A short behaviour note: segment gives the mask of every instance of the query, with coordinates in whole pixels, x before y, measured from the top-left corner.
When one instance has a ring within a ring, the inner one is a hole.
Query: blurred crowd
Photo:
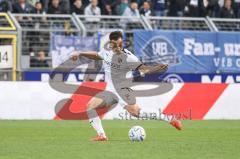
[[[240,0],[0,0],[0,12],[5,12],[9,11],[15,13],[21,13],[52,14],[70,14],[74,13],[82,15],[113,15],[136,16],[140,15],[151,16],[175,16],[182,17],[180,16],[197,17],[206,17],[204,16],[227,18],[240,18]]]

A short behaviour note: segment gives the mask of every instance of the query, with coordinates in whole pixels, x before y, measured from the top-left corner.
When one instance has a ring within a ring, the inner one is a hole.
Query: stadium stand
[[[153,16],[178,16],[199,17],[203,17],[208,16],[212,17],[233,18],[238,18],[240,14],[239,9],[240,5],[238,0],[163,0],[159,1],[153,0],[0,0],[0,12],[5,12],[9,11],[15,13],[41,13],[45,12],[51,14],[69,14],[73,13],[80,14],[96,14],[89,11],[85,11],[90,7],[95,8],[96,5],[98,14],[107,15],[120,15],[124,14],[125,9],[131,8],[130,13],[139,12],[144,15]],[[95,9],[91,10],[94,11]]]

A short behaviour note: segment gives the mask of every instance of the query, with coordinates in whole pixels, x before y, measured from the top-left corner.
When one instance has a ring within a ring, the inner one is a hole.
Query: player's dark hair
[[[115,32],[111,32],[109,36],[109,39],[112,40],[116,41],[120,38],[123,38],[123,35],[121,31],[113,31]]]

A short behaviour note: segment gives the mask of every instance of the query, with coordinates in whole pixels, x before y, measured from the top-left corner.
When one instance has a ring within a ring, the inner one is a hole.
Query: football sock
[[[138,117],[144,119],[155,119],[162,120],[167,122],[171,122],[173,120],[173,116],[172,115],[168,115],[161,112],[161,110],[154,110],[144,109],[140,109]]]
[[[104,130],[102,126],[101,120],[97,113],[95,109],[92,109],[88,111],[87,112],[89,119],[89,121],[92,126],[96,131],[98,135],[102,135],[102,136],[106,137]]]

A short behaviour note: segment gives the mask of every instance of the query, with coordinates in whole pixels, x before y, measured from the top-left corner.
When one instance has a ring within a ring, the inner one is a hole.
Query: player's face
[[[123,46],[123,42],[122,38],[117,39],[119,40],[114,40],[110,41],[112,42],[112,48],[114,52],[118,54],[121,53]]]
[[[120,37],[117,41],[118,46],[122,48],[123,48],[123,39],[121,38]]]

